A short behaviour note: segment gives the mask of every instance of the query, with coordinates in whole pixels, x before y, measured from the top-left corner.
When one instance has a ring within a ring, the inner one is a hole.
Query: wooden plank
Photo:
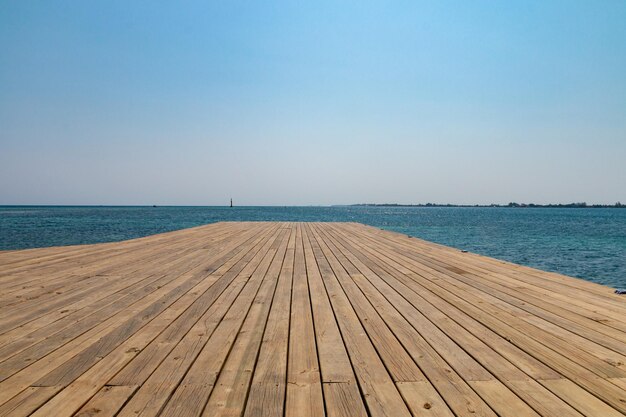
[[[256,370],[257,361],[262,340],[267,325],[270,308],[274,305],[277,288],[282,285],[282,291],[279,295],[286,297],[290,293],[291,279],[293,263],[293,252],[289,250],[289,246],[293,244],[293,235],[290,230],[288,245],[280,247],[278,253],[264,280],[264,284],[259,291],[258,297],[251,307],[226,361],[220,371],[218,378],[203,412],[203,416],[240,416],[244,411],[252,377]],[[267,409],[268,415],[282,414],[284,391],[284,384],[281,388],[270,391],[262,389],[260,393],[257,386],[255,401],[263,403],[266,399],[265,407],[272,407]],[[285,365],[286,361],[286,345],[281,353],[274,358],[278,361],[274,364],[266,363],[261,364],[262,381],[256,380],[260,383],[273,380],[275,384],[282,375],[283,380],[286,373]],[[270,375],[270,368],[273,364],[277,369],[277,375]],[[289,302],[285,299],[277,301],[284,306],[288,306]],[[274,316],[274,325],[278,325],[279,316]],[[263,394],[270,394],[269,398],[257,398]],[[269,355],[272,351],[266,351],[265,355]]]
[[[132,308],[121,311],[118,315],[114,316],[53,352],[29,366],[0,384],[0,403],[4,402],[28,385],[33,383],[55,367],[73,357],[77,352],[87,348],[91,344],[104,337],[111,326],[113,326],[121,320],[135,316],[139,310],[161,296],[152,294],[143,299]],[[182,274],[158,290],[165,294],[169,287],[174,286],[179,281],[188,279],[188,275]],[[224,249],[223,253],[232,253],[233,247],[229,246]],[[217,258],[216,262],[224,262],[224,256]],[[170,271],[169,275],[176,277],[177,275],[176,271]],[[205,268],[205,265],[200,264],[198,268]],[[210,271],[215,270],[211,266]]]
[[[105,386],[82,407],[74,416],[77,417],[114,417],[124,404],[128,398],[132,396],[138,387],[136,386]]]
[[[602,330],[605,326],[598,326],[599,323],[626,331],[626,324],[619,319],[626,311],[626,307],[619,297],[612,293],[608,294],[605,286],[601,297],[594,303],[589,302],[589,291],[593,291],[599,286],[582,280],[570,279],[564,283],[576,282],[583,285],[585,292],[560,284],[555,284],[550,280],[533,278],[533,285],[519,279],[527,275],[521,275],[512,268],[503,269],[499,265],[492,280],[496,285],[503,281],[507,282],[513,293],[523,297],[526,289],[534,288],[538,289],[546,285],[556,291],[539,290],[536,294],[543,297],[541,307],[559,306],[570,311],[564,314],[569,317],[572,313],[577,315],[584,312],[591,318],[598,317],[597,313],[613,315],[617,311],[617,320],[608,320],[605,315],[601,321],[593,320],[596,328]],[[459,272],[463,275],[471,274],[478,278],[490,278],[494,273],[492,268],[484,269],[485,264],[504,263],[472,254],[459,252],[450,248],[441,247],[441,251],[434,252],[437,256],[429,255],[434,244],[413,239],[405,240],[402,235],[376,233],[384,239],[375,238],[375,244],[380,245],[389,242],[393,244],[391,249],[397,251],[399,247],[408,248],[413,258],[427,264],[433,263],[442,267],[453,273]],[[529,270],[542,274],[548,274],[542,271]],[[421,251],[410,250],[415,248],[416,244]],[[444,251],[446,256],[442,257],[439,252]],[[459,259],[458,263],[453,261]],[[607,305],[612,307],[607,309]]]
[[[320,239],[316,231],[309,229],[312,233],[310,237],[312,248],[333,309],[347,350],[354,368],[370,414],[374,416],[411,416],[400,395],[392,379],[366,333],[337,280],[334,272],[320,246]],[[421,378],[420,372],[416,377]]]
[[[241,415],[241,410],[245,406],[245,416],[272,416],[283,417],[286,391],[288,346],[290,327],[290,314],[293,276],[294,272],[295,244],[297,233],[293,227],[283,262],[261,345],[249,392],[247,401],[236,406],[231,403],[229,415]],[[226,413],[217,413],[210,407],[221,400],[214,399],[219,398],[214,390],[213,402],[210,400],[204,415],[225,415]]]
[[[513,281],[506,284],[502,282],[511,281],[510,277],[505,274],[482,273],[480,268],[473,267],[471,263],[455,263],[450,261],[451,255],[443,259],[434,259],[427,257],[445,268],[450,269],[453,275],[461,278],[468,277],[466,282],[499,298],[517,308],[517,311],[525,310],[531,313],[534,319],[541,318],[609,348],[623,355],[615,356],[607,350],[603,350],[604,356],[600,357],[614,363],[624,361],[623,354],[626,353],[626,333],[617,329],[626,330],[626,324],[619,321],[598,316],[599,309],[595,306],[593,310],[581,308],[580,303],[576,304],[572,302],[574,298],[570,293],[566,301],[558,301],[552,292],[544,291],[536,296],[524,291],[524,287],[520,287],[520,283]],[[412,253],[415,259],[425,259],[423,254]],[[460,271],[462,276],[454,275]],[[521,315],[524,320],[529,316]],[[582,344],[587,342],[579,339]],[[464,271],[457,267],[462,266]],[[454,267],[445,266],[449,264]]]
[[[212,311],[213,303],[219,301],[226,304],[217,309],[223,312],[229,306],[238,293],[237,289],[241,289],[274,241],[277,235],[272,235],[274,228],[253,241],[254,246],[248,251],[242,251],[220,267],[222,278],[213,285],[201,296],[195,301],[191,307],[178,317],[152,342],[127,366],[110,381],[108,385],[140,385],[147,378],[183,337],[187,335],[190,329],[195,329],[196,323],[201,319],[206,317],[208,311]],[[235,279],[241,282],[234,283]],[[231,290],[224,294],[227,289]]]
[[[613,408],[589,393],[573,382],[567,379],[558,379],[554,380],[544,381],[544,384],[550,388],[553,392],[582,413],[587,416],[591,416],[614,417],[623,416],[623,414]]]
[[[427,380],[418,382],[397,382],[398,388],[410,410],[412,415],[416,417],[454,417],[454,415],[443,399]]]
[[[146,346],[163,327],[164,323],[171,322],[171,318],[163,314],[153,321],[144,329],[134,335],[78,378],[35,413],[34,415],[44,416],[52,410],[61,408],[62,412],[56,411],[56,416],[72,415],[81,404],[97,392],[102,386],[101,381],[109,379],[131,360]],[[178,315],[177,311],[174,316]]]
[[[161,247],[153,244],[145,248],[146,257],[136,250],[129,253],[122,253],[116,257],[106,256],[110,254],[100,254],[93,250],[88,254],[92,266],[82,264],[75,270],[65,267],[57,273],[45,272],[45,281],[39,278],[40,273],[38,269],[29,270],[28,280],[20,280],[13,291],[5,288],[0,299],[1,306],[9,305],[32,299],[42,300],[42,295],[53,293],[58,289],[64,289],[73,288],[78,284],[82,286],[89,279],[112,275],[113,270],[117,276],[127,273],[133,273],[139,270],[145,270],[146,265],[155,260],[160,260],[162,264],[167,256],[173,253],[189,253],[202,246],[204,242],[190,237],[184,239],[180,239],[167,245],[167,247]],[[211,239],[215,241],[232,238],[234,230],[224,229],[215,234]],[[140,266],[133,262],[139,255],[144,261]],[[180,252],[176,248],[181,248]]]
[[[396,310],[397,305],[390,302],[371,286],[360,287],[384,320],[404,346],[427,377],[447,403],[451,410],[458,415],[495,416],[493,412],[471,388],[438,354],[427,342],[419,332],[413,327],[409,321]],[[492,379],[490,375],[484,374],[477,379]],[[408,307],[406,311],[411,311]]]
[[[360,393],[352,367],[327,294],[323,283],[319,267],[315,258],[307,230],[303,228],[303,242],[307,274],[309,286],[320,369],[322,378],[324,399],[326,408],[326,412],[329,417],[339,417],[348,416],[363,417],[367,416],[365,405]]]
[[[489,406],[496,411],[500,416],[521,417],[535,417],[539,415],[526,403],[503,384],[500,381],[494,380],[488,381],[467,381]]]
[[[71,257],[64,259],[54,268],[37,266],[26,269],[23,276],[19,274],[4,278],[5,287],[3,293],[13,293],[17,290],[31,287],[36,288],[45,288],[49,282],[53,282],[57,279],[69,281],[70,285],[73,276],[112,275],[112,271],[118,272],[140,268],[132,260],[142,258],[147,262],[152,260],[166,257],[173,253],[179,252],[183,253],[194,250],[194,242],[205,243],[204,239],[200,241],[195,237],[197,230],[175,240],[161,238],[157,236],[139,246],[129,248],[125,246],[126,242],[121,242],[119,247],[111,253],[103,253],[97,249],[100,245],[87,245],[92,249],[85,251],[84,258],[78,261]],[[209,239],[213,239],[217,236],[236,237],[236,228],[224,235],[221,227],[220,232]],[[7,288],[6,283],[14,281],[13,289]],[[45,276],[45,283],[40,279]]]
[[[551,285],[552,282],[561,284],[559,290],[569,290],[573,288],[584,292],[576,291],[572,294],[586,294],[591,293],[623,309],[623,305],[608,287],[595,283],[550,272],[543,271],[472,253],[460,253],[458,249],[448,247],[416,238],[380,230],[371,226],[351,224],[344,224],[349,228],[375,235],[378,243],[387,240],[392,240],[396,242],[400,242],[406,247],[413,249],[415,253],[428,254],[439,254],[438,259],[443,260],[457,257],[463,260],[464,267],[473,264],[480,264],[484,269],[504,271],[509,276],[515,276],[521,279],[530,279],[539,285]]]
[[[174,392],[162,411],[162,416],[196,416],[201,414],[209,398],[231,349],[241,330],[255,299],[264,300],[273,292],[279,272],[287,243],[288,233],[282,239],[281,247],[271,249],[267,256],[251,278],[256,284],[246,288],[246,293],[239,297],[211,336],[196,360]],[[260,302],[256,302],[255,313],[248,322],[258,324],[260,313]]]
[[[111,276],[106,276],[100,277],[101,283],[90,288],[72,289],[66,292],[60,291],[55,292],[55,298],[47,302],[33,301],[37,307],[33,309],[28,305],[21,304],[15,308],[11,309],[12,313],[0,326],[3,333],[20,325],[23,329],[25,324],[36,319],[46,312],[54,311],[58,306],[60,311],[68,312],[72,310],[91,294],[97,293],[102,293],[102,288],[110,288],[107,280],[123,279],[129,269],[131,274],[139,267],[135,266],[117,271],[120,274],[115,277]],[[177,264],[182,262],[182,258],[190,256],[193,260],[194,250],[200,249],[191,247],[177,254],[175,250],[173,255],[164,256],[164,254],[158,253],[151,259],[147,259],[141,264],[144,271],[150,274],[150,269],[145,266],[156,265],[156,271],[163,268],[174,268],[174,266],[168,266],[168,261],[172,260]],[[130,265],[136,264],[131,261]],[[196,251],[195,258],[198,258]],[[25,328],[30,329],[31,325]]]
[[[426,290],[416,293],[408,286],[403,285],[401,275],[393,277],[363,256],[350,256],[350,258],[368,278],[386,293],[385,289],[378,276],[421,311],[428,316],[431,320],[478,360],[507,386],[534,409],[539,411],[541,415],[550,416],[556,413],[560,415],[580,416],[577,412],[534,381],[530,384],[528,377],[514,368],[495,352],[490,350],[481,340],[496,344],[496,351],[505,353],[505,357],[512,357],[515,364],[523,370],[537,378],[560,378],[559,374],[552,371],[520,350],[512,349],[509,342],[493,333],[486,328],[482,328],[469,317],[455,311],[455,307],[444,302]],[[433,307],[438,305],[450,316],[469,329],[476,331],[481,337],[477,338]],[[433,344],[434,348],[447,357],[446,352],[438,344]],[[372,275],[372,271],[362,263],[359,259],[366,261],[378,275]],[[462,375],[467,380],[472,380],[471,375]],[[355,281],[362,280],[355,275]],[[458,360],[453,355],[451,360]]]
[[[400,343],[370,303],[367,298],[353,281],[351,276],[360,273],[329,240],[320,239],[320,235],[316,233],[319,245],[348,299],[367,335],[371,340],[389,373],[395,382],[414,382],[425,381],[425,377]]]
[[[27,416],[43,404],[60,391],[62,387],[28,387],[10,400],[0,406],[0,416],[15,417]]]
[[[288,368],[285,417],[323,417],[325,413],[319,365],[318,361],[314,327],[308,286],[302,234],[302,225],[298,224],[296,234],[296,238],[290,328],[289,341]]]
[[[113,379],[110,383],[136,383],[142,385],[138,391],[120,412],[119,416],[154,415],[158,414],[198,356],[218,326],[224,326],[223,321],[225,314],[229,314],[228,319],[232,321],[235,314],[248,305],[250,299],[258,288],[259,283],[270,262],[276,251],[275,245],[276,239],[268,242],[252,259],[239,274],[237,278],[204,315],[166,357],[163,361],[154,364],[158,368],[154,369],[143,364],[136,365],[132,363]],[[156,355],[149,355],[151,359]]]
[[[0,401],[0,416],[206,416],[446,416],[610,417],[626,414],[626,303],[602,286],[485,257],[359,224],[319,223],[226,222],[126,241],[92,245],[0,252]]]
[[[469,295],[473,290],[459,291],[453,284],[459,285],[457,281],[452,282],[449,277],[435,271],[431,274],[440,278],[434,279],[419,275],[412,275],[413,279],[418,281],[421,285],[443,298],[452,300],[454,305],[461,307],[474,317],[498,332],[504,337],[532,355],[540,359],[545,363],[558,370],[565,373],[582,386],[604,399],[618,409],[623,409],[623,404],[624,392],[617,389],[606,380],[601,378],[596,378],[584,368],[573,362],[567,357],[557,353],[532,338],[528,338],[529,334],[520,332],[512,327],[511,323],[516,323],[518,319],[510,315],[506,315],[506,324],[501,321],[505,313],[495,310],[491,311],[487,310],[485,315],[481,310],[487,306],[485,299],[480,297],[482,293],[475,298]],[[368,251],[369,255],[375,258],[382,253],[399,258],[403,256],[398,253],[390,253],[377,245],[376,252]],[[449,288],[443,292],[439,292],[439,286]],[[388,260],[385,261],[401,268],[402,266]],[[563,345],[559,343],[557,349],[563,349]],[[472,303],[466,303],[464,299],[470,299]],[[580,357],[582,361],[589,360],[585,357]],[[406,265],[416,265],[410,262]],[[455,294],[462,294],[462,297]]]

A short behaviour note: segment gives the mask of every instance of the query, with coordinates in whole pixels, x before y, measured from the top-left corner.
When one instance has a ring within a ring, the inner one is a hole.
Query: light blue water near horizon
[[[118,241],[221,221],[349,221],[363,223],[461,249],[549,271],[557,272],[614,287],[626,287],[626,209],[491,208],[443,208],[338,206],[334,207],[163,207],[61,206],[0,206],[0,251],[41,247]]]

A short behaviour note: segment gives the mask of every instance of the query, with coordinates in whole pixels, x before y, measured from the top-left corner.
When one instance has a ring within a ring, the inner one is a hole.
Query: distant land
[[[626,205],[619,202],[610,205],[604,204],[588,204],[584,202],[561,204],[543,204],[511,202],[505,205],[497,204],[482,205],[478,204],[473,205],[455,204],[441,204],[437,203],[413,204],[384,203],[380,204],[368,203],[353,204],[349,206],[370,207],[483,207],[506,208],[626,208]]]

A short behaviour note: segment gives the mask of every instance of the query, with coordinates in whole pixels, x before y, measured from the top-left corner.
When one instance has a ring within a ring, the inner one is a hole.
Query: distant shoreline
[[[429,203],[410,204],[388,203],[368,203],[346,204],[324,205],[244,205],[234,206],[234,208],[295,208],[300,207],[304,208],[319,207],[394,207],[441,208],[626,208],[626,204],[618,202],[614,204],[596,204],[578,203],[556,204],[516,203],[512,202],[507,204],[451,204]],[[89,204],[66,205],[60,204],[0,204],[0,208],[158,208],[174,208],[178,207],[191,208],[199,208],[203,207],[210,208],[228,208],[228,205],[170,205],[166,204],[160,205],[141,204],[119,205],[115,205],[101,204],[97,205]]]
[[[600,204],[575,203],[561,204],[546,204],[524,203],[515,203],[513,202],[505,205],[497,204],[482,205],[480,204],[471,205],[457,204],[440,204],[436,203],[416,204],[381,203],[383,204],[367,203],[353,204],[349,206],[360,207],[437,207],[460,208],[626,208],[626,204],[618,203],[610,205]]]

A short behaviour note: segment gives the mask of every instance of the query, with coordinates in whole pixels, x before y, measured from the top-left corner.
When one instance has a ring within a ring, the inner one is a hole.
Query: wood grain
[[[358,416],[468,416],[589,417],[626,415],[626,301],[606,287],[577,279],[517,265],[355,223],[224,222],[121,242],[0,252],[0,416],[284,416],[291,417]]]

